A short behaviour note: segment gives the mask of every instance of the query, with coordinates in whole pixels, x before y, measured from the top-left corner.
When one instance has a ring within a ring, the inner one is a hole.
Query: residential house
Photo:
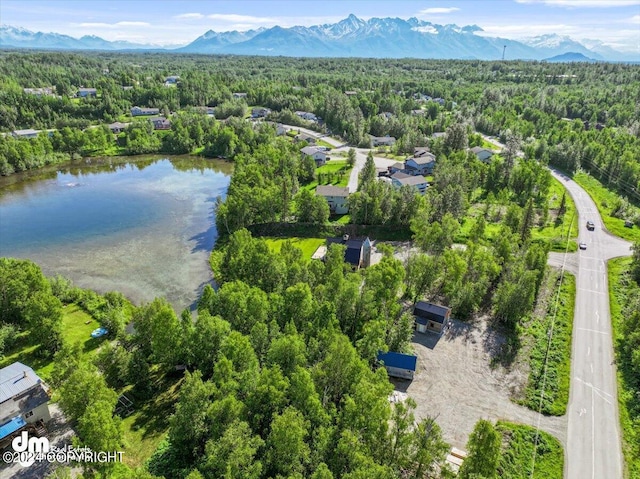
[[[149,121],[153,124],[154,130],[170,130],[171,128],[171,121],[163,117],[158,117],[156,118],[150,118]]]
[[[30,129],[25,129],[21,130],[14,130],[12,133],[13,136],[19,138],[26,138],[30,139],[32,138],[36,138],[40,132],[40,130]]]
[[[371,258],[371,240],[367,237],[350,239],[349,235],[345,235],[341,238],[329,238],[327,241],[328,246],[332,244],[342,244],[346,246],[345,253],[345,262],[349,263],[354,270],[364,267],[370,266]]]
[[[380,146],[392,146],[394,145],[396,140],[395,138],[390,136],[378,137],[371,135],[371,142],[373,147]]]
[[[50,397],[48,388],[36,374],[32,368],[19,362],[15,362],[10,365],[0,369],[0,447],[10,443],[11,439],[25,430],[30,430],[38,434],[45,433],[43,424],[51,419],[48,404]]]
[[[276,123],[276,135],[279,136],[285,135],[287,130],[286,129],[282,124],[278,123],[277,125]],[[315,144],[315,141],[314,142]]]
[[[389,112],[381,112],[383,113],[379,113],[378,116],[387,120],[388,120],[394,117],[393,113]]]
[[[165,78],[165,83],[168,84],[175,84],[179,82],[180,77],[176,75],[172,75]]]
[[[53,96],[54,94],[54,88],[56,87],[50,86],[52,87],[32,88],[24,88],[23,91],[24,93],[33,95],[38,96]]]
[[[312,157],[315,162],[317,167],[321,166],[325,164],[328,158],[327,153],[317,147],[313,146],[308,146],[301,149],[302,154],[307,156]]]
[[[428,187],[428,183],[425,177],[421,175],[410,175],[402,172],[398,172],[391,176],[392,184],[395,188],[400,188],[404,186],[410,186],[416,189],[419,194],[424,195]]]
[[[422,301],[418,301],[414,307],[413,313],[415,318],[415,322],[417,331],[423,333],[429,331],[442,334],[450,324],[450,317],[451,309],[447,307]]]
[[[296,111],[295,114],[301,118],[308,121],[312,121],[314,122],[318,120],[318,118],[314,113],[302,111]]]
[[[122,85],[122,90],[125,91],[129,91],[134,89],[134,86],[128,85]]]
[[[316,195],[324,197],[328,203],[331,214],[337,214],[339,215],[348,213],[348,204],[347,202],[349,194],[349,189],[346,187],[341,187],[330,185],[320,185],[315,188]]]
[[[344,91],[345,95],[350,96],[354,96],[358,94],[358,92],[356,91]]]
[[[304,141],[308,143],[310,145],[315,145],[316,143],[316,138],[312,136],[305,133],[299,133],[299,134],[294,137],[296,138],[294,138],[296,142],[300,142]]]
[[[97,96],[97,92],[96,88],[79,88],[78,93],[77,91],[76,96],[79,98],[92,97],[96,97]]]
[[[431,100],[433,101],[439,104],[439,105],[444,106],[445,104],[445,100],[441,98],[435,98]]]
[[[108,126],[112,133],[117,135],[121,133],[125,130],[128,125],[129,124],[118,122],[114,122]]]
[[[404,379],[412,380],[416,371],[417,361],[417,355],[411,355],[395,352],[386,352],[388,353],[378,352],[377,359],[385,368],[389,376]]]
[[[204,106],[197,106],[193,108],[196,112],[208,115],[209,116],[214,116],[215,112],[214,107]]]
[[[409,158],[405,162],[405,173],[412,175],[432,175],[436,161],[436,157],[427,149],[421,148],[423,149],[416,148],[414,152],[414,156]]]
[[[446,136],[446,132],[435,132],[430,136],[435,139],[441,138],[443,138]]]
[[[236,99],[245,98],[247,97],[247,93],[245,92],[235,92],[231,95]]]
[[[483,162],[488,162],[494,154],[495,153],[491,150],[477,146],[472,148],[471,147],[470,151],[475,154],[478,159]]]
[[[132,116],[137,116],[158,115],[159,113],[159,109],[157,108],[149,108],[134,106],[130,111]]]
[[[256,107],[252,109],[252,118],[263,118],[267,116],[267,115],[271,113],[271,110],[268,108],[258,107]]]
[[[401,173],[406,173],[405,170],[405,164],[401,162],[396,162],[388,167],[388,175],[393,175],[400,172]]]
[[[426,110],[420,109],[414,109],[416,110],[411,110],[410,114],[413,116],[423,116],[426,114]]]

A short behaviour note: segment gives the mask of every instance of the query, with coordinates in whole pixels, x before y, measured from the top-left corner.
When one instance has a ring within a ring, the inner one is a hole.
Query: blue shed
[[[413,379],[417,363],[417,356],[394,352],[388,352],[386,353],[378,352],[377,360],[383,364],[387,371],[389,376],[406,379]]]

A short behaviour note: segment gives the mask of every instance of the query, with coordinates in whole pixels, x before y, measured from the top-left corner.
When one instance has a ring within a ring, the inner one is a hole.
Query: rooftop
[[[322,196],[347,197],[349,194],[349,189],[346,187],[340,187],[332,185],[320,185],[316,187],[316,194]]]
[[[0,404],[23,393],[41,382],[40,378],[36,374],[33,369],[19,362],[14,363],[1,369],[0,370]]]
[[[404,354],[395,352],[389,352],[385,353],[379,352],[377,357],[378,361],[383,362],[385,366],[416,371],[417,356]]]

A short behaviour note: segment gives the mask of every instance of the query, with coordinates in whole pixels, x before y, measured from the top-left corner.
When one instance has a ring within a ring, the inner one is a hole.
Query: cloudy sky
[[[245,30],[261,27],[307,25],[337,22],[352,13],[361,18],[382,17],[418,18],[440,24],[479,25],[485,30],[485,35],[498,36],[515,39],[549,33],[567,35],[576,40],[595,39],[621,51],[640,53],[640,0],[447,0],[375,1],[353,0],[291,1],[246,0],[224,1],[186,0],[182,1],[148,0],[1,0],[0,5],[0,19],[3,24],[22,27],[35,31],[64,33],[71,36],[96,35],[109,40],[122,40],[163,45],[187,44],[211,28],[216,31]]]

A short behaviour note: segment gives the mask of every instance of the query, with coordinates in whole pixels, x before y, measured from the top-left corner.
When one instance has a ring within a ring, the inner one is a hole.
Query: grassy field
[[[610,215],[612,206],[620,199],[618,194],[608,189],[600,182],[595,178],[585,173],[581,172],[576,174],[572,177],[576,182],[587,191],[595,203],[602,217],[604,223],[608,231],[615,235],[630,241],[640,241],[640,229],[636,226],[627,229],[624,225],[624,220],[620,218],[616,218]],[[632,206],[632,210],[637,214],[640,214],[640,209]]]
[[[104,339],[95,339],[90,337],[90,333],[100,325],[94,319],[75,304],[69,304],[63,310],[63,318],[62,331],[64,344],[74,344],[79,343],[83,344],[83,352],[89,353],[95,350]],[[53,367],[53,360],[45,359],[36,354],[39,345],[30,341],[29,331],[23,331],[18,335],[16,343],[12,349],[0,362],[0,368],[11,364],[17,360],[33,368],[38,375],[45,381],[50,378]]]
[[[562,445],[558,440],[546,432],[540,431],[537,438],[537,447],[534,446],[536,442],[536,429],[530,426],[501,421],[498,421],[496,427],[503,437],[503,448],[498,467],[497,477],[504,479],[563,479],[564,458]],[[533,461],[534,455],[534,447],[535,447],[535,462]]]
[[[326,242],[326,238],[302,238],[298,237],[284,238],[272,238],[264,237],[269,247],[272,252],[279,252],[283,243],[288,240],[292,242],[292,244],[302,250],[304,258],[310,259],[319,246]]]
[[[525,393],[525,397],[522,403],[529,408],[536,411],[540,410],[543,414],[559,416],[565,415],[569,396],[571,356],[571,344],[576,288],[575,277],[566,271],[560,287],[560,272],[552,272],[549,279],[553,289],[550,296],[547,311],[544,317],[533,317],[527,326],[526,331],[527,338],[532,344],[529,362],[531,368]],[[553,334],[549,342],[549,332],[553,326]],[[547,363],[545,368],[545,358]]]
[[[622,432],[622,447],[626,469],[624,478],[635,479],[640,479],[640,432],[638,428],[640,421],[640,398],[635,395],[633,390],[628,383],[629,378],[635,372],[625,369],[625,364],[621,360],[617,372],[618,396],[618,405],[620,421]],[[623,282],[625,274],[629,269],[631,258],[616,258],[608,262],[608,281],[610,297],[610,307],[616,357],[616,361],[620,361],[623,315],[623,304],[625,304],[628,287]]]
[[[341,187],[346,187],[348,183],[351,169],[348,165],[346,160],[339,160],[333,159],[328,161],[325,165],[321,166],[316,169],[316,177],[322,174],[321,183],[316,180],[303,186],[304,188],[312,191],[320,184],[326,185],[327,184],[332,184]]]
[[[134,402],[136,410],[133,414],[124,418],[122,422],[123,426],[125,447],[123,459],[124,463],[134,468],[141,466],[149,459],[161,441],[166,437],[169,427],[169,419],[173,412],[179,395],[179,391],[183,378],[163,375],[159,372],[156,365],[150,371],[155,390],[160,392],[147,401],[139,404]]]
[[[567,237],[571,238],[568,244],[568,251],[573,252],[579,248],[575,239],[578,235],[579,226],[575,214],[575,205],[569,194],[565,195],[565,204],[566,212],[562,218],[556,220],[556,213],[559,207],[564,189],[560,182],[553,179],[548,196],[549,217],[544,225],[534,226],[531,231],[531,240],[537,242],[549,242],[552,251],[564,252],[567,248]],[[471,235],[471,230],[475,227],[477,217],[484,213],[485,203],[476,203],[470,207],[455,241],[461,243],[465,243]],[[502,218],[494,222],[486,221],[485,236],[488,240],[492,240],[499,233],[502,222]],[[500,207],[493,204],[492,211]]]

